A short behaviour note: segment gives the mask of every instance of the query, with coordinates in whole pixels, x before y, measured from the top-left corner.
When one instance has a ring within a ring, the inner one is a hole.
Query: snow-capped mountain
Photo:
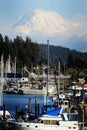
[[[29,13],[24,15],[25,16],[20,16],[16,21],[15,23],[8,26],[0,27],[0,29],[3,33],[4,31],[6,36],[7,35],[14,38],[14,37],[18,35],[24,37],[28,36],[32,39],[30,40],[36,41],[40,43],[44,43],[49,39],[52,44],[55,44],[56,42],[56,45],[60,44],[67,47],[73,48],[73,45],[75,48],[79,48],[78,47],[79,42],[80,44],[81,49],[86,46],[87,36],[87,28],[86,30],[87,24],[87,17],[80,14],[77,15],[72,17],[71,19],[66,19],[62,16],[56,12],[54,11],[48,11],[40,9],[37,9]]]
[[[65,19],[57,13],[53,11],[47,11],[39,9],[36,9],[35,11],[25,15],[23,17],[19,17],[19,18],[15,24],[14,23],[13,28],[16,30],[14,31],[25,36],[29,36],[34,38],[34,40],[37,36],[37,39],[35,40],[40,39],[42,40],[44,38],[42,37],[54,39],[57,37],[59,37],[61,39],[62,34],[63,34],[68,31],[68,29],[72,26],[73,28],[76,27],[76,24],[69,21]],[[70,35],[69,33],[68,36]]]
[[[23,36],[31,36],[29,37],[38,41],[44,41],[42,40],[47,38],[51,39],[53,41],[61,41],[73,38],[77,40],[79,37],[83,37],[84,34],[80,33],[82,32],[82,24],[81,22],[74,19],[73,20],[69,20],[65,19],[60,15],[54,11],[48,11],[40,9],[36,9],[36,10],[30,13],[23,16],[24,17],[19,17],[19,18],[15,24],[14,23],[13,27],[16,33],[21,34]]]
[[[25,34],[29,34],[33,32],[34,34],[34,30],[36,32],[39,32],[43,34],[49,35],[53,34],[52,35],[56,33],[61,33],[67,30],[66,26],[67,24],[67,22],[59,15],[55,12],[51,11],[46,11],[38,9],[36,10],[32,13],[31,11],[31,13],[24,16],[20,18],[14,26],[18,31],[19,32],[21,32]]]

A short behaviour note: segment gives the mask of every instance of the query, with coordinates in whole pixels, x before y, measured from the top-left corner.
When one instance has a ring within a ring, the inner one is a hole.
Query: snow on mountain
[[[57,13],[53,11],[47,11],[39,9],[37,9],[32,13],[31,11],[31,13],[24,16],[19,19],[13,26],[15,29],[15,31],[20,33],[24,35],[31,35],[29,36],[35,35],[33,36],[40,34],[39,37],[40,35],[47,36],[52,36],[58,34],[62,34],[67,31],[67,30],[71,24],[72,24],[73,27],[74,25],[75,24],[70,23]]]
[[[14,37],[18,35],[24,37],[28,36],[30,37],[32,41],[36,41],[40,43],[44,43],[49,39],[52,44],[62,44],[60,45],[72,48],[78,48],[78,44],[80,43],[81,49],[85,47],[87,42],[87,16],[84,16],[80,14],[78,14],[74,16],[70,19],[66,19],[62,16],[56,12],[54,11],[48,11],[40,9],[37,9],[29,13],[24,15],[25,16],[20,16],[14,24],[4,26],[0,26],[0,29],[3,34],[7,35],[14,38]]]
[[[35,40],[38,41],[42,42],[43,41],[46,39],[48,39],[54,42],[61,41],[65,41],[65,40],[69,42],[70,40],[74,38],[73,37],[77,40],[77,39],[81,37],[79,36],[83,37],[82,32],[83,31],[81,27],[82,25],[82,23],[76,19],[75,21],[75,19],[69,20],[65,19],[60,15],[54,11],[48,11],[40,9],[36,9],[36,10],[30,13],[23,16],[24,17],[19,17],[18,21],[13,25],[13,27],[15,31],[16,34],[19,34],[23,36],[30,36],[30,38]]]

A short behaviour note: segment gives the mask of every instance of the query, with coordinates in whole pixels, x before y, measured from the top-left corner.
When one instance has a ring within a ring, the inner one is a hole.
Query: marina
[[[35,114],[35,100],[37,96],[38,100],[38,101],[40,105],[40,108],[42,108],[43,103],[44,99],[43,101],[43,96],[33,95],[24,95],[10,94],[4,94],[3,97],[3,103],[4,105],[2,106],[5,106],[5,111],[6,109],[5,114],[6,117],[6,111],[7,111],[12,115],[13,119],[9,118],[11,119],[6,122],[8,123],[5,122],[5,127],[4,129],[2,122],[0,125],[0,130],[11,130],[9,129],[13,130],[14,129],[13,126],[11,128],[10,121],[12,122],[14,118],[14,122],[16,118],[17,119],[19,118],[16,116],[20,111],[25,113],[25,116],[29,111],[29,99],[32,99],[31,106],[32,111],[30,112]],[[2,117],[4,113],[4,108],[2,113]],[[1,114],[0,113],[0,118],[1,118]],[[6,125],[7,123],[8,125],[7,127]],[[1,113],[1,109],[0,111]],[[3,119],[0,119],[1,120]]]
[[[3,104],[5,104],[5,109],[9,111],[12,116],[13,114],[13,117],[17,120],[19,120],[18,123],[19,124],[23,122],[23,125],[25,122],[25,126],[27,125],[28,127],[28,121],[29,123],[28,119],[27,122],[25,121],[20,122],[20,119],[17,117],[16,119],[16,115],[17,113],[15,112],[20,112],[22,109],[22,113],[24,111],[26,116],[27,112],[29,112],[29,101],[31,98],[31,113],[35,114],[36,108],[35,109],[36,97],[37,99],[37,104],[39,103],[40,112],[39,114],[40,116],[42,109],[43,104],[44,106],[44,96],[38,95],[24,95],[8,94],[4,94],[3,97]],[[78,104],[75,109],[76,109],[77,107],[77,112],[74,113],[75,114],[79,113],[78,114],[79,117],[77,118],[80,118],[78,123],[79,127],[75,130],[83,130],[80,128],[81,126],[84,127],[83,126],[79,124],[82,124],[83,120],[83,116],[82,118],[83,113],[82,113],[84,109],[84,115],[86,115],[87,113],[87,107],[84,103],[83,105],[79,104],[81,105],[80,109],[78,106]],[[49,116],[51,116],[55,115],[55,111],[57,111],[57,107],[56,109],[52,109],[52,106],[49,106],[50,109],[48,109],[48,113],[52,115]],[[64,108],[64,107],[63,105],[64,110],[66,108],[66,111],[69,112],[68,109],[69,105],[68,107],[69,104],[66,105],[65,103],[66,107]],[[22,129],[25,130],[25,128],[21,128],[21,129],[19,127],[17,128],[16,126],[17,129],[22,130]],[[87,127],[85,126],[84,126],[85,129]],[[38,115],[36,118],[37,120]],[[47,118],[49,119],[48,115]],[[72,127],[75,129],[74,126]],[[53,110],[53,115],[52,113]],[[34,116],[33,119],[34,121]],[[56,121],[56,116],[55,119]],[[84,120],[85,122],[85,117]],[[69,129],[69,124],[68,127]],[[73,114],[73,113],[70,113],[72,114]],[[38,123],[37,125],[39,125]],[[13,130],[13,126],[12,129]],[[78,109],[79,108],[79,111]],[[63,126],[62,127],[63,129]]]
[[[87,1],[75,0],[41,0],[30,0],[14,0],[16,1],[8,0],[0,0],[0,130],[87,130],[87,24]]]
[[[23,108],[27,110],[28,110],[29,99],[33,100],[32,101],[31,104],[33,113],[35,110],[35,99],[37,96],[38,100],[38,101],[40,104],[42,106],[44,102],[44,97],[43,96],[35,95],[26,95],[12,94],[4,94],[3,97],[3,104],[5,104],[6,108],[11,114],[15,115],[15,109],[17,106],[19,111]]]
[[[1,87],[0,94],[0,105],[3,107],[1,111],[3,110],[2,114],[1,115],[1,129],[5,128],[3,129],[22,130],[46,130],[50,129],[59,130],[65,129],[63,130],[86,130],[83,128],[85,128],[87,124],[87,120],[85,116],[87,114],[86,101],[86,95],[87,93],[86,86],[84,78],[81,79],[77,82],[85,85],[80,87],[74,83],[70,86],[69,82],[71,77],[70,75],[64,75],[60,73],[60,61],[58,64],[58,74],[54,75],[53,74],[53,73],[49,71],[49,40],[47,41],[48,45],[48,56],[47,65],[46,70],[47,68],[47,72],[46,74],[44,70],[42,75],[36,75],[34,72],[30,73],[26,67],[22,68],[28,73],[28,78],[24,77],[16,72],[16,63],[13,65],[15,65],[14,69],[15,67],[14,73],[11,72],[10,55],[8,61],[8,70],[6,74],[4,74],[4,69],[5,69],[3,65],[4,63],[4,58],[2,54],[1,61],[2,66],[1,68],[0,89]],[[10,115],[8,115],[6,111],[8,111],[11,115]],[[12,114],[14,118],[10,118]],[[33,79],[32,81],[31,83],[31,79]]]
[[[44,103],[44,97],[43,96],[31,95],[11,95],[13,94],[9,95],[7,94],[2,96],[4,96],[3,100],[4,98],[3,102],[4,100],[3,104],[4,103],[6,107],[6,111],[7,109],[13,116],[14,114],[14,118],[16,114],[16,108],[17,106],[19,112],[22,108],[22,110],[26,110],[27,113],[29,108],[29,106],[28,108],[29,100],[30,99],[32,99],[32,104],[31,102],[32,106],[31,104],[32,113],[35,113],[35,98],[37,97],[39,105],[40,103],[40,108],[42,108],[42,107]],[[41,109],[40,111],[41,114]],[[20,101],[21,99],[21,103]],[[22,129],[24,129],[23,127]]]

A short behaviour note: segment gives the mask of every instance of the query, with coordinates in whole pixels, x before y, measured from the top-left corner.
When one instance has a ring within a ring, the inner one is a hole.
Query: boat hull
[[[56,125],[46,125],[48,124],[44,125],[46,124],[36,123],[29,123],[25,122],[21,123],[15,123],[14,128],[14,130],[78,130],[78,124],[79,123],[75,122],[70,121],[72,122],[65,121],[67,122],[61,122],[60,124]]]

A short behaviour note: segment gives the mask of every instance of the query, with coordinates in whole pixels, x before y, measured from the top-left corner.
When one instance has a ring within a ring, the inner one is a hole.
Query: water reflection
[[[24,95],[10,94],[4,94],[3,97],[3,104],[5,104],[7,110],[10,111],[11,114],[15,114],[15,108],[18,107],[18,110],[21,110],[21,108],[28,109],[29,99],[31,99],[31,103],[32,111],[35,111],[35,99],[37,96],[37,100],[40,105],[40,109],[41,108],[44,100],[43,101],[43,96],[33,95]]]

